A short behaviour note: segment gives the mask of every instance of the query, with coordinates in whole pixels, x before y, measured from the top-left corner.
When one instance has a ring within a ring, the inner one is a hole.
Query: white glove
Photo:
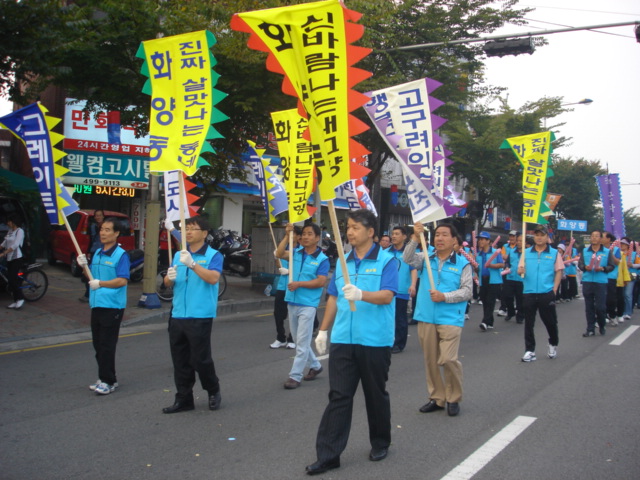
[[[170,231],[175,229],[175,228],[172,221],[167,218],[166,218],[164,222],[164,226],[170,233]]]
[[[88,265],[88,261],[86,256],[85,254],[81,254],[76,257],[77,264],[82,267],[83,267]]]
[[[190,268],[191,266],[194,262],[192,255],[186,250],[181,250],[180,253],[180,262]]]
[[[327,331],[325,330],[320,330],[317,335],[315,341],[316,350],[318,354],[318,355],[322,355],[326,353],[327,349]]]
[[[100,288],[100,280],[98,279],[93,279],[95,280],[91,280],[88,282],[91,289],[92,290],[96,290]]]
[[[277,254],[277,250],[276,248],[273,252],[273,254],[274,258],[278,258],[276,254]]]
[[[280,267],[279,270],[280,275],[287,275],[289,274],[289,270],[286,268]]]
[[[346,299],[350,301],[360,301],[362,298],[362,292],[359,288],[352,284],[349,284],[342,287],[342,290]]]
[[[168,279],[174,282],[177,276],[177,271],[175,267],[169,267],[167,270],[166,278],[170,278]]]

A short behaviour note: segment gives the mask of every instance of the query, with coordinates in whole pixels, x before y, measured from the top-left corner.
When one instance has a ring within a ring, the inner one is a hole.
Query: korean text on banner
[[[357,83],[369,77],[370,73],[351,66],[370,53],[370,49],[349,45],[361,38],[365,28],[352,22],[358,21],[361,15],[348,9],[338,0],[323,1],[236,14],[230,23],[233,29],[250,33],[249,47],[270,53],[267,62],[267,69],[285,75],[282,92],[299,98],[299,111],[309,118],[309,134],[304,137],[310,139],[319,149],[312,154],[317,167],[318,185],[321,198],[327,200],[335,198],[335,188],[351,179],[362,175],[358,164],[348,161],[369,153],[364,147],[350,138],[368,129],[365,124],[349,113],[368,102],[367,97],[351,89]]]
[[[247,141],[248,145],[248,152],[249,156],[248,161],[252,169],[260,194],[264,210],[269,222],[272,223],[276,220],[275,216],[285,211],[288,209],[286,192],[279,178],[271,168],[269,160],[261,157],[265,149],[257,149],[255,143],[251,141]]]
[[[550,167],[551,163],[552,143],[555,139],[554,133],[549,131],[509,138],[504,141],[500,148],[511,148],[523,167],[522,179],[523,201],[523,222],[544,224],[548,223],[544,217],[549,208],[543,203],[546,199],[547,178],[554,175]]]
[[[199,207],[194,205],[195,201],[199,200],[199,197],[188,192],[195,187],[195,184],[187,179],[184,179],[185,190],[184,197],[180,202],[179,183],[179,175],[185,175],[183,171],[176,170],[164,173],[165,203],[165,207],[166,219],[172,222],[180,220],[180,205],[183,205],[185,219],[197,215]]]
[[[220,76],[211,70],[216,62],[209,49],[216,43],[214,35],[207,31],[200,31],[142,42],[137,56],[146,60],[140,72],[149,77],[143,88],[143,92],[151,95],[151,106],[149,148],[150,172],[160,172],[182,170],[190,177],[201,164],[206,164],[205,160],[198,157],[204,152],[215,152],[207,140],[222,137],[211,125],[229,118],[214,107],[227,95],[214,88]]]
[[[619,174],[613,174],[596,176],[596,181],[600,194],[603,207],[604,219],[604,228],[612,233],[618,238],[626,236],[626,230],[624,220],[621,191],[620,186]]]
[[[274,129],[275,138],[278,143],[278,148],[281,160],[281,166],[284,184],[288,197],[289,222],[294,223],[306,220],[310,216],[307,209],[307,202],[314,188],[314,177],[315,173],[313,153],[314,147],[311,143],[303,138],[303,133],[307,127],[307,120],[299,114],[296,109],[271,113]]]
[[[66,154],[53,146],[62,140],[63,136],[51,131],[61,120],[47,115],[48,110],[39,103],[35,103],[0,118],[0,124],[4,126],[23,142],[27,149],[33,170],[35,179],[38,185],[43,203],[50,224],[64,224],[64,217],[78,210],[78,206],[63,186],[59,178],[69,170],[57,163]]]

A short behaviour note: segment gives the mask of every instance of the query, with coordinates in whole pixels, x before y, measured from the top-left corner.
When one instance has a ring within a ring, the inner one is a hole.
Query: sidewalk
[[[3,344],[42,337],[52,337],[90,331],[90,309],[88,303],[83,303],[78,300],[84,293],[84,285],[80,279],[72,276],[68,266],[60,263],[55,266],[51,266],[41,261],[44,270],[48,277],[49,287],[43,298],[35,302],[25,302],[24,306],[18,311],[5,308],[13,301],[6,291],[0,292],[0,351]],[[268,297],[263,294],[265,286],[252,286],[251,277],[245,278],[227,275],[227,289],[218,305],[218,316],[240,312],[271,308],[273,304],[273,297]],[[171,302],[161,302],[161,308],[151,309],[137,306],[142,293],[142,282],[128,284],[128,301],[122,326],[168,321]],[[55,339],[51,339],[50,344],[56,343]]]

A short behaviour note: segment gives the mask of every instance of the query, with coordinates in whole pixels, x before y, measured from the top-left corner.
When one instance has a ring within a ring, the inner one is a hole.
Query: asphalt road
[[[210,413],[205,393],[196,385],[196,411],[164,416],[160,410],[173,402],[174,386],[165,324],[154,324],[123,328],[117,360],[120,389],[105,398],[88,391],[97,371],[87,333],[65,338],[66,344],[0,354],[0,479],[201,479],[305,479],[304,466],[315,461],[315,434],[329,394],[327,372],[293,392],[282,388],[292,362],[293,351],[268,349],[275,336],[272,316],[266,311],[219,318],[213,328],[214,359],[222,387],[222,409]],[[392,404],[393,441],[388,459],[376,463],[368,461],[369,446],[363,398],[358,391],[350,440],[342,459],[342,467],[319,478],[352,479],[378,478],[441,479],[451,472],[486,464],[473,479],[640,479],[639,399],[640,395],[640,332],[632,333],[620,346],[609,343],[640,320],[609,329],[605,337],[581,338],[584,327],[583,302],[559,305],[560,342],[558,359],[546,358],[546,331],[539,320],[536,327],[538,361],[527,365],[519,360],[524,351],[522,326],[496,317],[496,330],[486,334],[477,329],[482,307],[472,306],[472,320],[465,326],[460,350],[465,374],[465,393],[459,417],[449,417],[442,411],[422,415],[417,409],[427,400],[424,366],[414,326],[406,351],[393,357],[388,387]],[[528,425],[511,441],[495,444],[516,422]]]

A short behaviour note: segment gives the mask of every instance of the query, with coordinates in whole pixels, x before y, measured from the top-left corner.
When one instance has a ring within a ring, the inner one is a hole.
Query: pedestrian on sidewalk
[[[525,320],[524,336],[525,342],[525,353],[521,360],[525,362],[531,362],[536,360],[535,349],[536,345],[534,328],[536,315],[538,311],[549,335],[548,344],[548,357],[553,360],[557,355],[557,347],[559,342],[557,317],[555,301],[565,267],[562,258],[562,254],[550,246],[548,231],[545,226],[539,225],[534,230],[534,246],[525,250],[525,265],[519,265],[517,270],[519,275],[524,275],[523,282],[523,304]]]
[[[9,229],[0,247],[2,251],[0,254],[0,258],[4,257],[7,261],[8,275],[8,287],[14,301],[6,307],[9,309],[20,309],[24,303],[24,296],[21,287],[22,282],[19,277],[19,272],[23,265],[23,256],[22,249],[25,236],[22,227],[22,220],[20,216],[14,213],[8,216],[7,223]]]
[[[284,259],[279,259],[281,266],[278,271],[280,275],[277,283],[274,301],[274,314],[277,336],[276,340],[269,347],[275,349],[282,348],[295,349],[296,345],[290,331],[287,337],[284,323],[288,315],[288,306],[285,299],[289,277],[289,261]],[[294,225],[294,250],[298,248],[302,231],[300,227]],[[278,258],[275,250],[273,255]],[[286,249],[288,252],[288,244]]]
[[[330,266],[328,258],[318,246],[321,235],[320,227],[316,224],[308,224],[303,227],[300,239],[300,247],[292,252],[286,251],[290,233],[294,231],[294,224],[288,223],[285,229],[286,235],[279,244],[276,253],[277,258],[289,260],[289,273],[291,280],[287,285],[285,299],[288,304],[288,314],[291,334],[296,345],[296,354],[288,378],[284,383],[284,388],[290,391],[299,387],[303,378],[308,381],[313,380],[321,373],[323,369],[311,347],[316,313],[328,275]],[[308,374],[304,376],[304,370],[308,367]]]
[[[193,391],[197,372],[202,387],[208,394],[208,406],[210,410],[218,410],[222,401],[219,380],[216,374],[211,348],[211,337],[213,320],[216,316],[218,297],[218,283],[223,265],[223,255],[205,243],[210,228],[206,219],[198,216],[186,219],[185,226],[187,245],[186,249],[176,253],[164,281],[167,287],[173,286],[172,309],[168,327],[170,348],[174,370],[174,379],[176,387],[175,399],[173,405],[162,409],[164,414],[171,414],[195,409]]]
[[[315,341],[318,354],[324,354],[327,348],[328,330],[332,328],[329,362],[329,402],[321,419],[316,440],[317,461],[305,468],[308,475],[316,475],[340,467],[340,456],[346,447],[351,426],[354,395],[360,382],[365,398],[371,448],[368,460],[379,461],[386,458],[391,440],[390,401],[386,386],[391,359],[391,348],[394,341],[395,307],[394,297],[398,286],[398,264],[396,259],[373,241],[377,219],[371,211],[363,209],[348,212],[347,237],[353,249],[346,259],[347,270],[351,283],[347,285],[342,267],[339,263],[328,287],[328,298],[322,323]],[[349,302],[355,302],[356,311],[351,311]]]
[[[414,234],[404,251],[404,261],[419,270],[423,287],[418,296],[415,318],[418,322],[418,336],[423,350],[429,401],[418,410],[424,414],[447,408],[448,416],[456,416],[460,412],[459,403],[462,399],[463,389],[462,384],[463,376],[462,365],[458,358],[458,354],[466,307],[472,296],[473,275],[470,263],[464,256],[457,254],[455,248],[458,244],[458,232],[452,224],[441,224],[436,228],[434,238],[435,251],[428,259],[432,272],[434,285],[432,286],[425,264],[424,254],[414,252],[420,241],[419,234],[424,231],[423,225],[419,222],[414,225]]]
[[[115,364],[116,348],[121,324],[127,300],[127,287],[130,274],[130,264],[129,257],[123,248],[118,245],[117,240],[123,229],[121,222],[115,218],[107,218],[102,222],[99,232],[99,237],[102,247],[97,250],[92,257],[90,269],[93,277],[88,283],[90,289],[89,302],[91,309],[91,322],[92,340],[98,367],[98,380],[88,388],[101,395],[107,395],[115,391],[118,386]],[[88,263],[86,256],[82,254],[77,257],[78,264],[84,268]]]

